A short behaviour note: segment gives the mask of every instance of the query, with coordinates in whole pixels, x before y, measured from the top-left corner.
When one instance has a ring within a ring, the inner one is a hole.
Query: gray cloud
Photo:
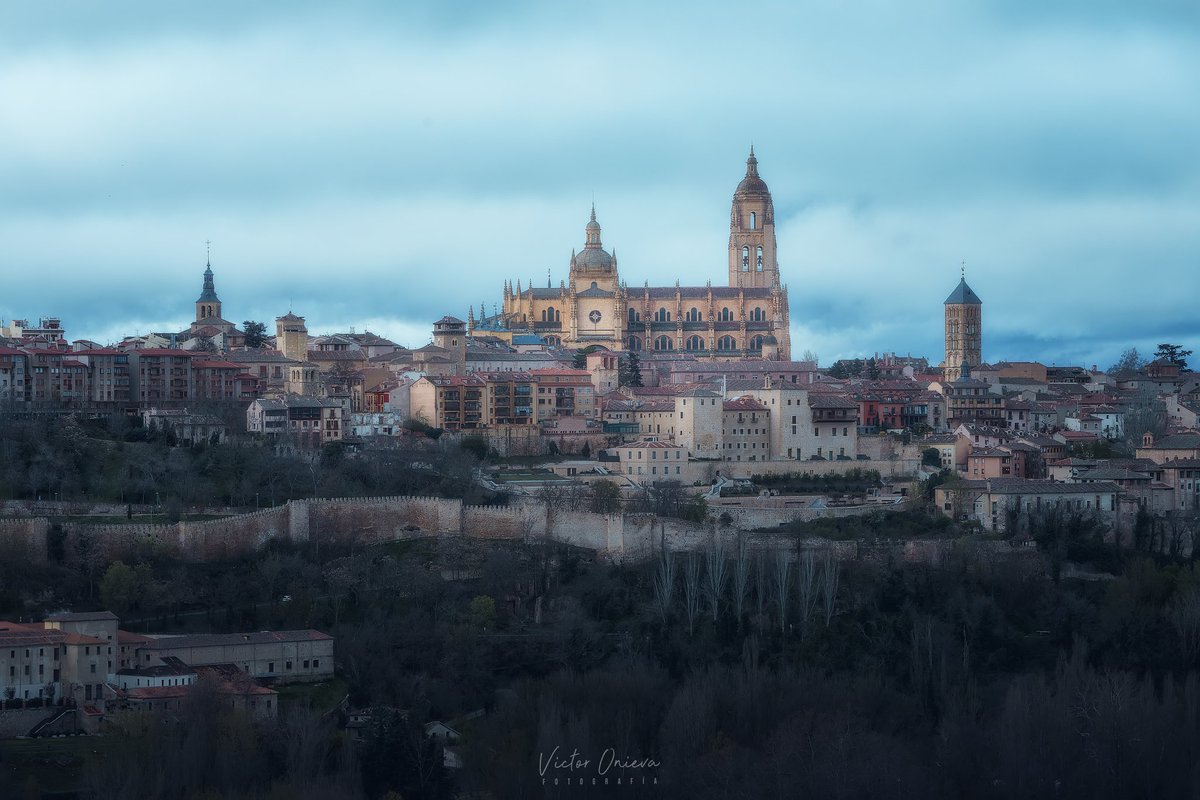
[[[562,280],[594,193],[604,231],[629,283],[724,280],[729,198],[752,138],[777,205],[781,262],[790,287],[797,349],[812,346],[825,358],[890,350],[941,357],[941,304],[965,258],[971,283],[985,300],[985,357],[1106,362],[1127,345],[1179,340],[1197,345],[1193,322],[1200,248],[1200,28],[1194,3],[960,4],[922,3],[699,5],[647,9],[640,5],[386,3],[257,5],[223,2],[183,9],[127,4],[6,4],[0,11],[0,243],[0,317],[61,313],[72,335],[106,338],[137,327],[180,327],[188,322],[209,237],[227,317],[268,319],[292,306],[317,329],[369,325],[421,345],[429,319],[498,300],[502,279]]]

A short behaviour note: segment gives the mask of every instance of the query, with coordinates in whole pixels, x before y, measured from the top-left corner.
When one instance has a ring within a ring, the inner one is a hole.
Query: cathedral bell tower
[[[729,246],[729,283],[730,287],[755,288],[778,288],[780,283],[776,252],[776,242],[773,203],[768,187],[758,174],[758,163],[751,146],[745,177],[738,185],[733,198],[731,214]]]

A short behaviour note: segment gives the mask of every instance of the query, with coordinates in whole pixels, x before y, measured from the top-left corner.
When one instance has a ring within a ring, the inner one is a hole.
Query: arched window
[[[671,319],[671,314],[668,309],[660,307],[655,313],[654,318],[656,322],[669,322]]]
[[[749,226],[752,231],[757,228],[756,221],[757,223],[756,212],[751,211],[750,214],[750,222]]]
[[[561,346],[561,339],[557,336],[546,336],[545,340],[548,346],[552,347],[556,347]]]
[[[760,334],[752,337],[749,343],[749,349],[753,351],[761,351],[763,343],[763,336]]]
[[[628,308],[628,316],[629,324],[634,324],[640,322],[640,315],[635,308]]]
[[[690,351],[701,351],[705,350],[705,346],[703,338],[698,335],[693,335],[688,338],[686,342],[686,349]]]
[[[654,341],[654,349],[661,351],[673,350],[673,341],[669,336],[663,335],[658,337]]]
[[[733,336],[726,335],[719,338],[717,342],[717,347],[718,351],[731,351],[736,350],[736,342]]]
[[[642,339],[637,336],[630,336],[628,340],[628,350],[633,351],[641,351],[643,348]]]
[[[749,272],[749,249],[747,245],[742,248],[742,272]]]
[[[757,246],[756,265],[756,271],[761,272],[763,271],[763,250],[762,246]]]
[[[731,310],[727,307],[723,307],[720,312],[718,317],[719,321],[724,322],[729,322],[733,321],[733,315]]]
[[[697,308],[693,307],[687,312],[686,317],[686,321],[691,322],[697,322],[701,321],[701,316],[700,312]]]
[[[751,311],[750,320],[757,322],[765,321],[766,318],[765,313],[760,307],[756,307]]]
[[[553,307],[549,307],[542,311],[542,320],[545,322],[557,322],[561,321],[561,314]]]

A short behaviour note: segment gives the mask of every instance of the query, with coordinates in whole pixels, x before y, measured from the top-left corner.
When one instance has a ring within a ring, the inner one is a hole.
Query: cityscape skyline
[[[581,12],[530,3],[505,14],[464,3],[451,15],[430,4],[400,11],[368,2],[337,13],[309,5],[282,12],[225,7],[225,14],[143,13],[137,4],[117,4],[110,18],[70,3],[59,14],[20,4],[2,11],[0,82],[14,89],[0,121],[13,145],[0,162],[6,290],[0,296],[0,319],[60,316],[71,337],[106,341],[148,330],[182,330],[200,287],[207,238],[227,319],[270,321],[291,309],[307,317],[312,331],[369,329],[412,347],[426,342],[431,320],[499,303],[506,278],[564,281],[592,202],[629,285],[719,282],[724,272],[729,198],[752,140],[775,199],[781,275],[790,290],[793,351],[817,351],[823,362],[887,351],[942,358],[941,301],[957,282],[961,261],[985,305],[983,357],[1108,365],[1129,345],[1148,355],[1161,340],[1193,346],[1200,226],[1195,141],[1200,141],[1196,12],[1181,4],[1134,10],[1108,5],[965,9],[935,2],[906,13],[880,4],[862,16],[821,3],[747,9],[774,22],[757,30],[753,63],[727,41],[726,16],[710,5],[685,14],[620,5]]]

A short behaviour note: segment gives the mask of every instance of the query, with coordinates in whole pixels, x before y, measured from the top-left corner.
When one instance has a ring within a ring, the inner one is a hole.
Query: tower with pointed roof
[[[211,260],[209,256],[206,260],[206,269],[204,273],[202,291],[200,296],[196,302],[196,321],[212,318],[221,319],[221,303],[215,291],[213,272],[211,268]]]
[[[751,145],[745,176],[738,185],[733,196],[731,213],[728,260],[729,272],[729,286],[749,288],[778,288],[780,284],[778,265],[776,259],[776,244],[773,202],[768,187],[758,172],[758,162]]]
[[[966,282],[964,269],[958,285],[944,303],[945,358],[942,366],[946,381],[953,381],[970,374],[970,369],[981,365],[982,318],[981,313],[982,301]]]

